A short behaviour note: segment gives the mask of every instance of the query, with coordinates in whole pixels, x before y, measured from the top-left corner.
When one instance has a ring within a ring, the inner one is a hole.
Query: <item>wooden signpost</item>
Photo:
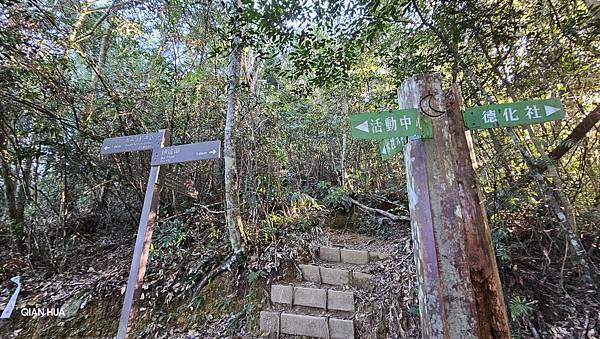
[[[438,75],[423,75],[407,79],[398,90],[399,111],[366,113],[351,116],[352,136],[357,139],[381,140],[380,154],[385,161],[404,149],[404,158],[407,176],[407,186],[415,260],[418,276],[418,292],[422,337],[429,338],[510,338],[510,328],[490,232],[472,157],[473,153],[469,130],[535,124],[564,118],[565,111],[558,99],[534,100],[469,108],[463,111],[462,98],[456,85],[443,93]],[[428,97],[429,107],[437,113],[432,120],[416,109]]]
[[[117,335],[118,339],[125,338],[137,314],[141,288],[146,269],[154,224],[157,217],[157,209],[160,193],[161,182],[159,182],[161,165],[200,160],[220,158],[220,141],[212,141],[200,143],[165,147],[165,143],[168,139],[167,130],[159,130],[159,132],[105,139],[101,149],[101,154],[110,154],[134,151],[153,150],[150,172],[147,183],[145,196],[135,244],[132,262],[130,269]],[[198,193],[189,183],[183,182],[175,175],[168,173],[162,180],[162,185],[182,193],[196,198]]]
[[[432,139],[410,138],[404,149],[404,155],[415,260],[418,274],[418,291],[422,335],[427,338],[510,338],[510,330],[487,220],[482,208],[476,176],[473,169],[460,106],[460,95],[454,87],[447,99],[442,91],[440,77],[435,75],[424,75],[407,79],[398,90],[398,101],[400,108],[416,106],[425,95],[433,95],[430,104],[438,111],[447,112],[433,120],[433,135]]]

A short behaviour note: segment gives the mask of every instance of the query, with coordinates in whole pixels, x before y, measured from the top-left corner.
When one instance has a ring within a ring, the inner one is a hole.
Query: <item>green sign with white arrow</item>
[[[431,121],[427,118],[422,117],[419,113],[417,109],[407,109],[403,110],[399,110],[358,114],[351,117],[352,137],[356,139],[362,139],[375,140],[388,139],[393,137],[412,136],[418,135],[426,138],[430,138],[432,134]]]
[[[463,114],[465,125],[468,129],[482,129],[498,127],[506,127],[535,124],[555,120],[559,120],[565,118],[565,112],[559,99],[545,99],[543,100],[532,100],[503,104],[480,106],[466,109]]]
[[[393,138],[381,140],[380,147],[380,153],[383,160],[386,160],[391,158],[402,150],[405,144],[404,137],[393,137]]]

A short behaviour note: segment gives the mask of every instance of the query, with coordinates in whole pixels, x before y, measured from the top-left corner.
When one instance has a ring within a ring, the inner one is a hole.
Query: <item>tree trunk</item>
[[[347,150],[347,137],[346,128],[344,128],[342,134],[342,146],[340,160],[340,179],[341,187],[344,188],[346,187],[346,166],[345,161]],[[347,98],[344,98],[343,104],[343,119],[349,119],[349,104]]]
[[[90,94],[82,120],[82,129],[86,129],[89,123],[93,116],[94,110],[94,105],[96,100],[97,92],[97,86],[99,78],[98,74],[96,72],[92,72],[92,75],[90,87]],[[98,72],[102,72],[103,69],[106,62],[107,54],[109,46],[110,38],[113,29],[112,25],[109,24],[104,33],[101,40],[100,48],[97,60],[97,68]]]
[[[24,229],[24,209],[19,206],[19,201],[17,189],[17,177],[14,171],[12,170],[11,161],[8,151],[7,138],[8,138],[0,129],[0,170],[4,184],[4,191],[8,215],[11,225],[11,231],[13,240],[16,247],[19,251],[24,251],[24,238],[25,234]]]
[[[240,212],[238,174],[236,164],[236,150],[235,146],[236,124],[238,113],[237,108],[240,71],[241,37],[240,21],[239,17],[241,4],[239,0],[232,0],[230,13],[232,22],[232,36],[230,60],[229,64],[227,86],[227,107],[225,128],[224,135],[224,169],[226,212],[226,221],[231,245],[234,252],[244,252],[245,234]]]
[[[586,136],[589,131],[600,121],[600,104],[595,109],[586,116],[573,130],[566,139],[561,142],[557,147],[548,154],[549,159],[553,161],[557,161],[582,139]],[[541,163],[537,165],[543,173],[547,168],[546,164]]]

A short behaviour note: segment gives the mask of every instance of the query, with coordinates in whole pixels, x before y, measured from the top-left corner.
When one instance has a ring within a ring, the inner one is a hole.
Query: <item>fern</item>
[[[521,317],[525,316],[529,316],[533,310],[532,304],[533,306],[538,301],[528,301],[525,297],[519,296],[515,296],[510,299],[509,305],[512,319],[514,321]]]

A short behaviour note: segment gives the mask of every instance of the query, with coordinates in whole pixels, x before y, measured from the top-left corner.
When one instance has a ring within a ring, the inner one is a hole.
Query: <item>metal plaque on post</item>
[[[556,120],[562,120],[565,116],[565,112],[559,99],[545,99],[541,100],[532,100],[501,104],[479,106],[466,109],[463,114],[466,129],[483,129],[499,127],[509,127],[536,124]]]
[[[161,165],[194,161],[198,160],[215,159],[220,158],[221,140],[216,140],[214,141],[203,142],[197,143],[173,146],[156,149],[153,152],[151,165],[154,166]]]
[[[351,127],[352,137],[356,139],[378,140],[389,139],[394,137],[413,136],[417,135],[426,138],[430,138],[432,134],[431,129],[431,123],[430,119],[422,116],[417,109],[404,109],[402,110],[397,110],[381,112],[363,113],[351,116]]]
[[[160,132],[134,135],[119,137],[105,139],[102,145],[101,152],[99,152],[103,155],[126,152],[148,150],[160,147],[161,136]]]

